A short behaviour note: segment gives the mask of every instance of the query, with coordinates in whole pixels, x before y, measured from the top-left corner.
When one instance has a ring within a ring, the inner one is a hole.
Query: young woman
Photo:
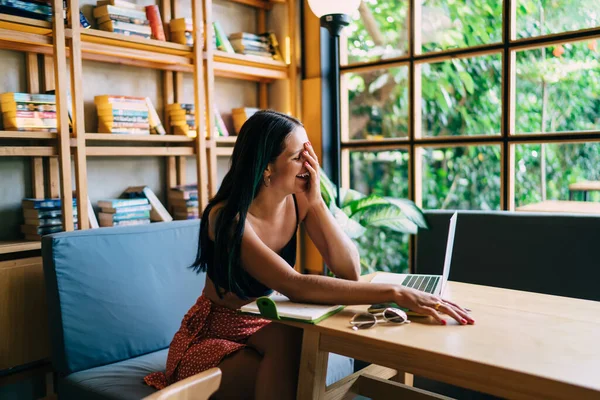
[[[215,398],[294,399],[296,391],[301,343],[301,330],[278,324],[272,324],[267,320],[237,313],[241,306],[275,290],[298,302],[353,305],[392,302],[430,316],[445,325],[440,313],[445,313],[462,324],[474,323],[473,319],[459,306],[426,293],[390,284],[372,284],[358,281],[360,273],[359,254],[353,243],[338,226],[321,198],[318,159],[302,124],[292,117],[272,111],[259,111],[243,125],[233,152],[231,166],[218,192],[205,209],[201,223],[198,256],[192,267],[198,272],[207,272],[204,291],[196,303],[187,313],[171,344],[165,373],[150,374],[145,379],[146,383],[159,388],[216,366],[222,370],[222,382]],[[293,268],[296,258],[296,233],[300,223],[304,224],[307,232],[335,277],[299,274]]]

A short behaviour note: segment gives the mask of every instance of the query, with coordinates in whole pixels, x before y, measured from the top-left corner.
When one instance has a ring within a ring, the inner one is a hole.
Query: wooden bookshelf
[[[0,241],[0,254],[5,254],[22,252],[36,250],[41,250],[41,242],[37,241]]]
[[[90,146],[86,148],[86,155],[90,157],[98,156],[113,157],[160,156],[192,156],[195,154],[195,150],[192,146],[180,147],[173,147],[163,146],[159,147],[139,146]]]
[[[48,54],[52,54],[52,28],[49,22],[33,19],[14,16],[0,13],[0,48],[10,50],[30,52]]]
[[[56,139],[57,135],[56,133],[46,132],[35,132],[13,131],[0,131],[0,139],[10,139],[25,140],[40,139],[44,140],[52,139]]]
[[[106,141],[125,142],[130,141],[141,142],[164,143],[192,143],[195,138],[182,135],[138,135],[95,133],[86,133],[85,138],[88,141]]]
[[[265,57],[254,56],[231,53],[217,50],[214,50],[214,67],[215,75],[221,77],[248,80],[265,83],[269,83],[278,80],[282,80],[289,79],[288,67],[284,62],[269,59]]]
[[[214,19],[212,0],[195,0],[185,3],[157,0],[163,21],[190,15],[189,10],[183,13],[182,7],[192,7],[195,47],[91,29],[81,29],[77,22],[77,14],[71,16],[73,28],[63,26],[61,19],[51,22],[0,14],[0,49],[23,52],[27,71],[21,71],[27,82],[26,88],[21,81],[17,90],[5,86],[0,91],[22,91],[37,93],[55,89],[57,93],[58,117],[63,130],[58,133],[0,131],[0,156],[28,157],[31,164],[31,189],[28,197],[63,197],[63,223],[67,230],[73,226],[73,212],[69,202],[75,186],[80,221],[86,221],[88,186],[98,184],[88,182],[87,171],[88,159],[96,157],[111,157],[118,163],[118,157],[160,157],[165,163],[165,187],[169,187],[195,181],[186,174],[190,158],[194,159],[199,190],[204,204],[217,190],[216,156],[230,157],[237,137],[189,137],[181,135],[123,135],[85,132],[84,103],[89,101],[90,90],[83,81],[89,64],[82,64],[83,59],[111,64],[109,73],[118,73],[120,65],[160,70],[161,87],[157,109],[174,102],[195,104],[197,110],[205,110],[206,119],[197,118],[198,132],[214,132],[214,106],[224,94],[214,89],[215,77],[247,81],[256,84],[243,86],[256,89],[256,104],[231,104],[223,107],[255,106],[261,108],[273,108],[283,112],[297,114],[297,104],[295,92],[297,75],[293,45],[285,56],[292,64],[261,57],[229,53],[213,49],[211,39],[204,36],[201,28],[210,27]],[[256,33],[265,32],[272,28],[276,31],[283,51],[289,42],[294,43],[294,32],[284,32],[286,26],[295,27],[295,2],[280,0],[222,0],[232,3],[227,6],[243,8],[241,23],[244,27],[248,12],[256,16]],[[41,249],[41,242],[17,240],[0,243],[0,254],[15,254],[7,257],[22,261],[24,252]],[[42,335],[48,334],[30,329],[35,335],[26,337],[14,351],[26,354],[10,367],[37,361],[49,354],[47,349],[39,356],[26,351]],[[31,287],[26,285],[27,293],[9,301],[12,309],[24,309],[24,299],[33,299]],[[271,10],[282,5],[289,8],[284,24],[279,11],[273,19],[273,26],[268,26]],[[72,94],[72,132],[66,129],[68,122],[67,89]],[[183,73],[192,74],[194,98],[186,97],[191,92]],[[61,0],[52,0],[56,15],[60,15],[62,4]],[[158,115],[168,130],[168,122],[165,113]],[[70,2],[74,10],[82,5],[76,0]],[[43,302],[35,300],[40,309],[45,309]],[[217,15],[218,19],[228,19],[230,15]],[[111,93],[110,83],[106,88],[106,93]],[[86,229],[83,223],[78,228]]]

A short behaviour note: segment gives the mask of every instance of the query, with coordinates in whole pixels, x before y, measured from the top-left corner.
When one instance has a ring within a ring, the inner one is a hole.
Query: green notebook
[[[286,296],[279,294],[272,294],[274,295],[261,297],[255,301],[241,307],[241,311],[248,314],[260,315],[265,318],[275,320],[287,320],[307,323],[316,324],[328,317],[342,310],[345,306],[337,305],[324,305],[300,303],[291,302]]]

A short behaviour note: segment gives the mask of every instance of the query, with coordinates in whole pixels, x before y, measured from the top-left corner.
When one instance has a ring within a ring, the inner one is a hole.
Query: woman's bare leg
[[[262,357],[254,350],[250,348],[244,348],[223,359],[218,366],[221,370],[222,374],[221,383],[219,389],[211,398],[216,400],[227,399],[254,399],[255,387],[257,379],[257,373]]]
[[[271,323],[252,335],[247,342],[248,346],[255,348],[262,356],[256,376],[255,396],[256,400],[275,399],[296,399],[296,393],[299,369],[302,339],[302,330],[281,324]]]

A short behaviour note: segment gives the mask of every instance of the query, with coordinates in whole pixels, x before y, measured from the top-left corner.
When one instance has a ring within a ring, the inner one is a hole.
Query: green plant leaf
[[[336,197],[336,191],[335,187],[329,178],[325,173],[321,167],[319,167],[320,171],[320,184],[321,194],[324,201],[329,208],[331,208],[331,205],[335,203]]]
[[[385,227],[397,232],[416,234],[418,230],[418,226],[407,217],[398,207],[387,204],[389,205],[377,207],[377,209],[364,214],[361,219],[362,224],[368,227]]]
[[[420,228],[429,229],[428,225],[424,215],[421,209],[412,201],[408,199],[404,199],[388,197],[385,197],[386,200],[400,209],[408,219]]]
[[[388,204],[388,201],[379,196],[373,194],[367,197],[352,201],[344,206],[344,212],[351,217],[370,208],[375,206],[380,205]]]
[[[366,232],[366,228],[362,226],[359,222],[350,218],[340,209],[336,205],[332,203],[330,209],[334,218],[338,224],[342,229],[349,237],[353,239],[357,238],[361,236]]]
[[[352,202],[366,197],[365,195],[355,190],[351,189],[340,188],[340,194],[342,198],[342,202],[341,203],[342,207],[344,207],[350,203]]]

